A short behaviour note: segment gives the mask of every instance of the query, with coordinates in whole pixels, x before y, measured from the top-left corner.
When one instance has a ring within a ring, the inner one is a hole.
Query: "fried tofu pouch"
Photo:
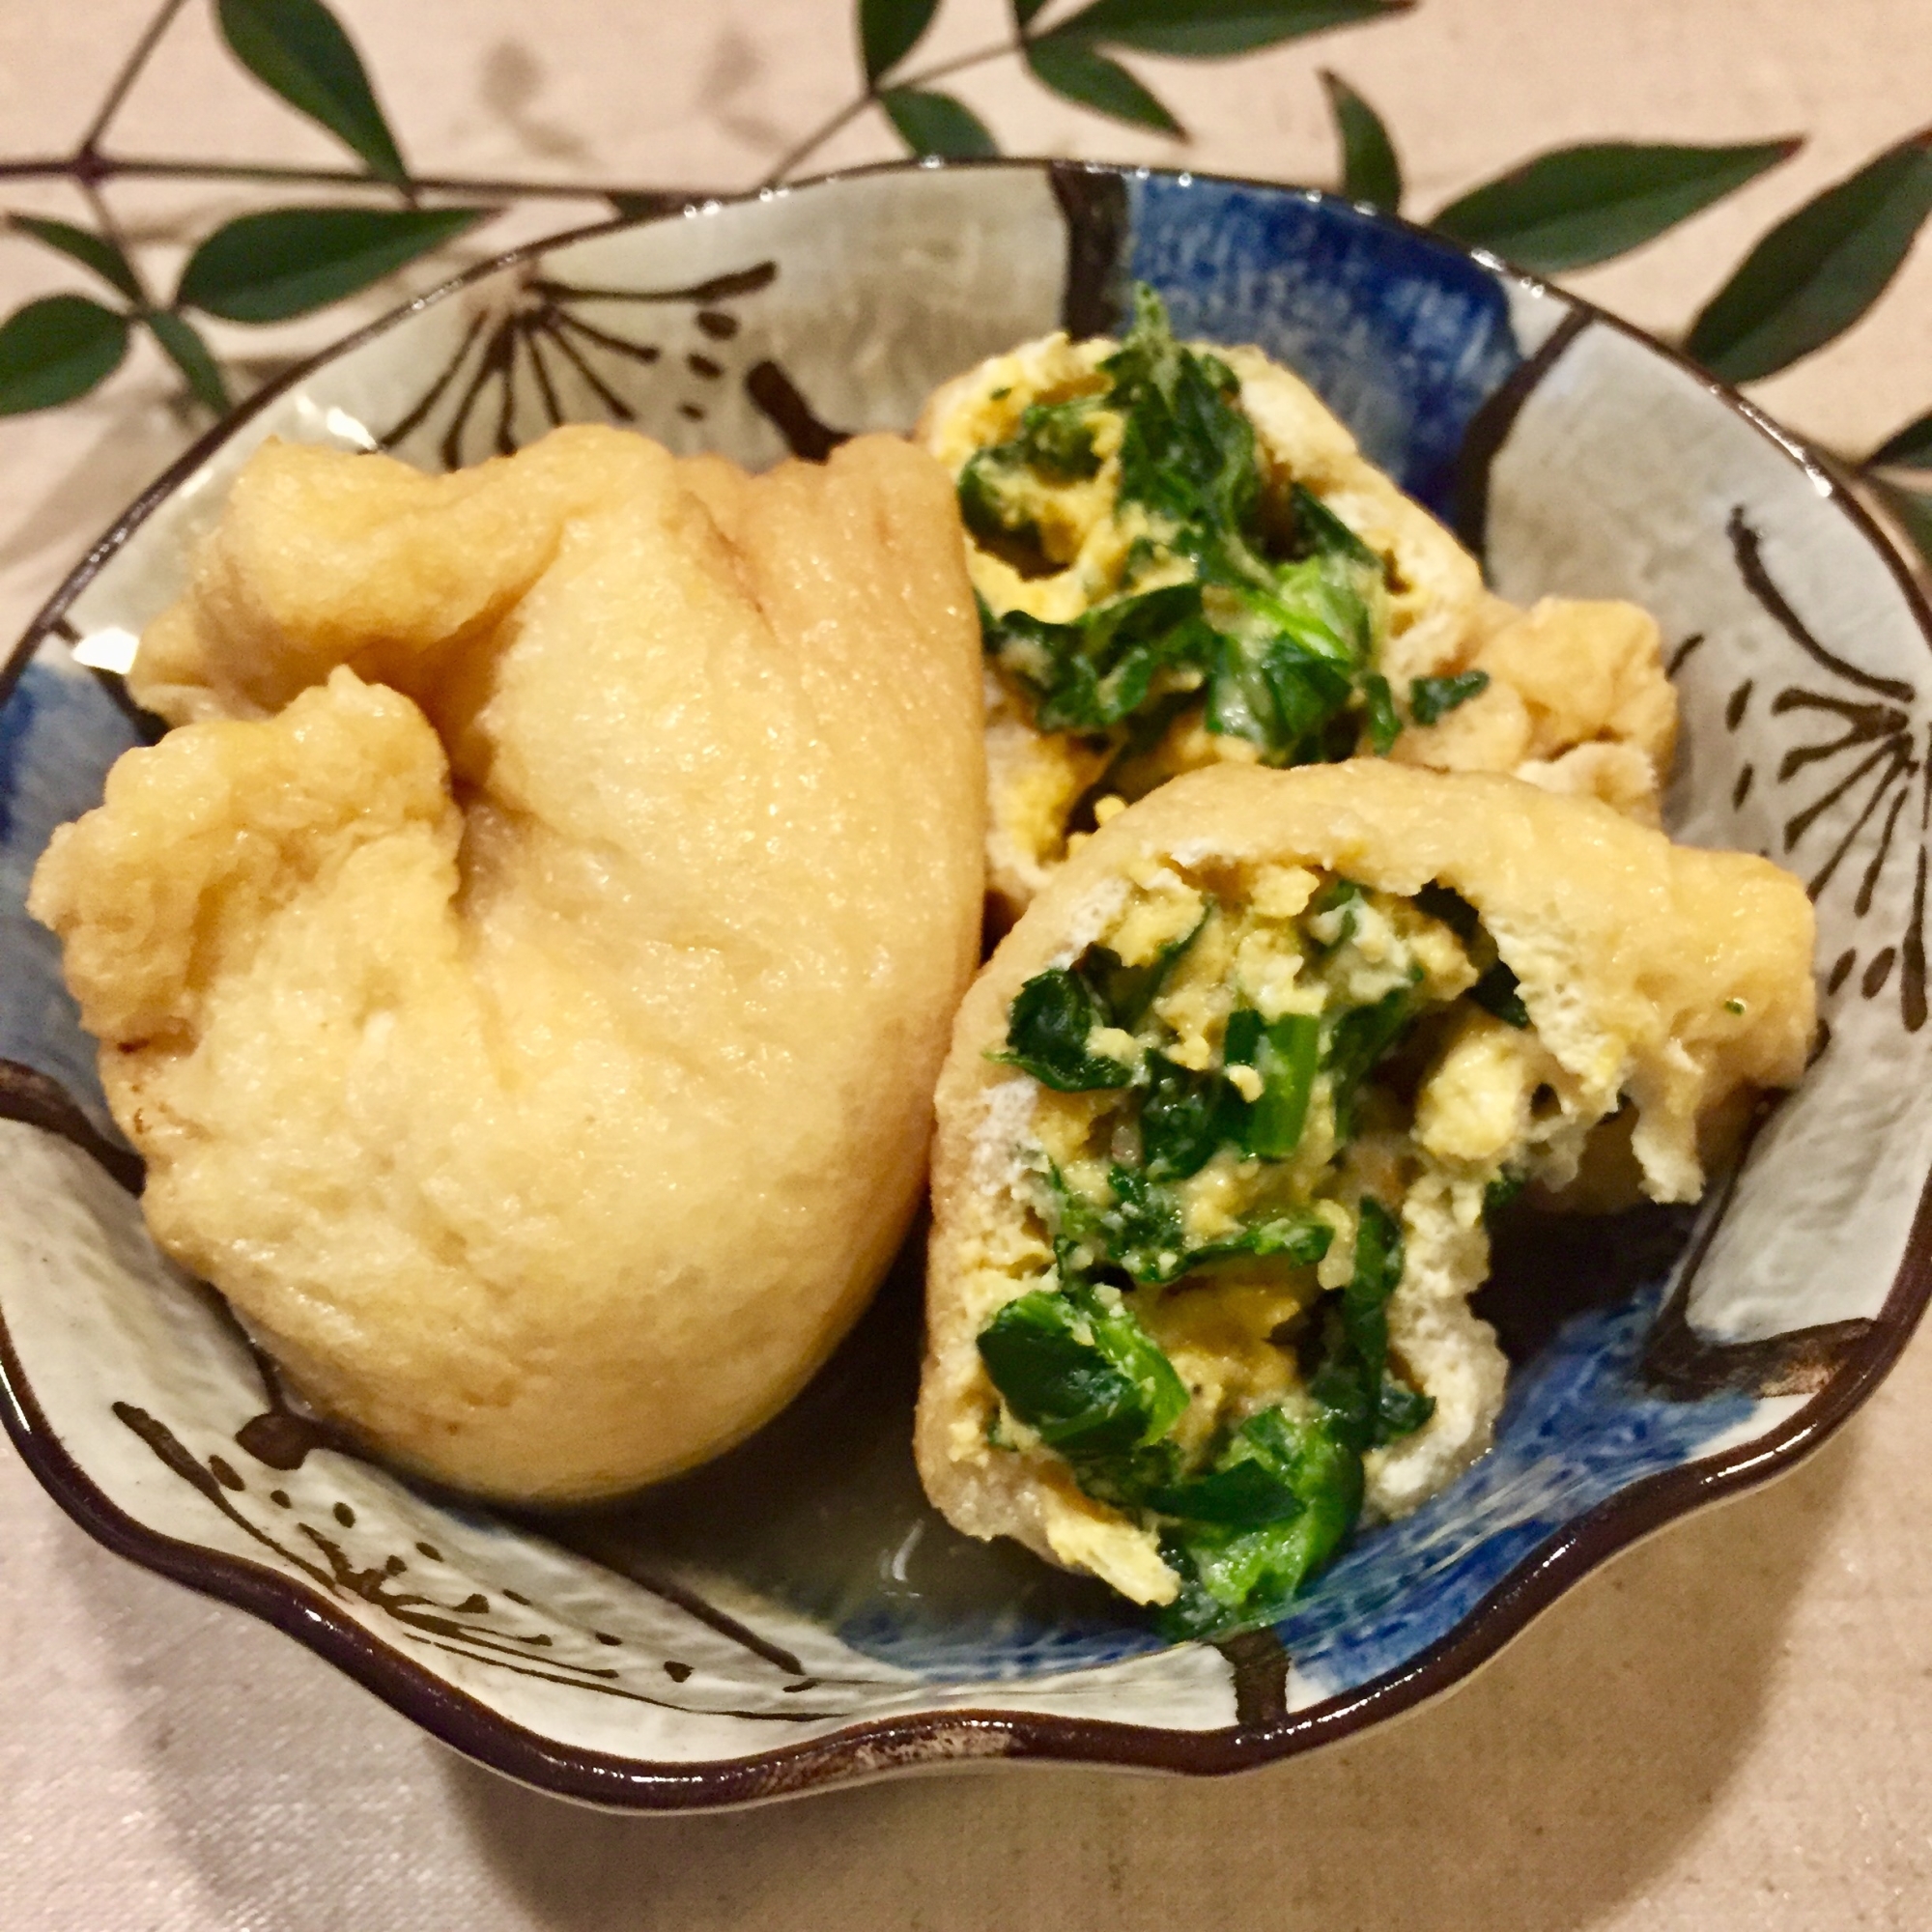
[[[1626,1107],[1645,1191],[1665,1203],[1700,1195],[1699,1126],[1750,1094],[1794,1084],[1814,1026],[1811,908],[1798,881],[1759,857],[1681,847],[1596,800],[1553,794],[1506,776],[1444,774],[1363,760],[1277,772],[1225,765],[1180,778],[1106,822],[1037,895],[966,996],[939,1088],[925,1357],[916,1434],[925,1491],[955,1527],[979,1538],[1005,1536],[1178,1616],[1180,1634],[1278,1615],[1284,1600],[1354,1519],[1400,1517],[1438,1491],[1488,1447],[1506,1375],[1494,1334],[1466,1305],[1489,1269],[1485,1213],[1501,1189],[1569,1180],[1593,1126]],[[1265,1477],[1303,1488],[1272,1554],[1264,1529],[1224,1527],[1268,1505]],[[1349,1448],[1331,1430],[1353,1374],[1370,1419]],[[1311,1488],[1311,1443],[1329,1459]]]
[[[563,428],[519,455],[436,479],[387,459],[270,444],[251,460],[195,562],[192,588],[143,639],[133,689],[181,727],[112,768],[103,806],[57,833],[34,878],[31,910],[59,934],[116,1120],[147,1161],[146,1216],[159,1245],[231,1299],[311,1404],[405,1466],[486,1496],[557,1504],[624,1491],[700,1462],[754,1429],[797,1391],[864,1305],[903,1236],[923,1184],[933,1082],[979,946],[983,810],[977,634],[948,481],[926,456],[885,437],[753,478],[715,458],[681,462],[636,434]]]
[[[1545,597],[1525,611],[1488,592],[1475,560],[1439,523],[1361,455],[1352,436],[1305,383],[1256,348],[1190,345],[1234,372],[1265,494],[1278,501],[1298,484],[1344,523],[1382,563],[1386,625],[1376,667],[1394,692],[1404,726],[1390,753],[1397,761],[1438,769],[1508,772],[1552,791],[1597,797],[1654,826],[1674,753],[1678,712],[1654,618],[1629,602]],[[1104,735],[1039,728],[1025,693],[988,664],[986,737],[990,771],[989,880],[996,898],[1014,918],[1064,858],[1095,793],[1135,798],[1178,772],[1259,756],[1249,737],[1207,728],[1198,703],[1163,728],[1155,745],[1125,757]],[[1121,511],[1122,434],[1102,416],[1092,476],[1028,483],[1042,557],[1016,557],[969,535],[969,569],[987,609],[1067,625],[1129,586],[1146,520]],[[1029,411],[1105,390],[1103,365],[1122,345],[1056,333],[988,360],[935,391],[921,415],[918,439],[957,479],[976,456],[1020,436]],[[1433,722],[1410,713],[1407,696],[1417,679],[1466,679],[1482,688]]]

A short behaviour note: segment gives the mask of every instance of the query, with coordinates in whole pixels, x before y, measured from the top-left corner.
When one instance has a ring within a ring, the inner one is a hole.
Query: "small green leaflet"
[[[947,93],[893,87],[877,98],[909,151],[920,156],[969,157],[995,156],[999,149],[989,129],[961,102]]]
[[[1928,413],[1897,432],[1866,459],[1866,468],[1893,468],[1916,470],[1932,470],[1932,413]]]
[[[1023,31],[1042,10],[1047,0],[1012,0],[1012,10],[1016,27]]]
[[[937,13],[939,0],[859,0],[858,24],[862,55],[868,83],[875,86],[883,76],[908,55],[929,28]]]
[[[120,248],[105,237],[56,219],[14,214],[7,216],[8,225],[88,268],[135,303],[142,299],[140,288],[132,270]]]
[[[118,367],[126,353],[129,328],[128,318],[89,298],[71,294],[43,298],[16,310],[0,328],[0,415],[21,414],[73,401],[93,389]]]
[[[1053,30],[1052,35],[1116,44],[1146,52],[1186,58],[1220,58],[1251,51],[1335,27],[1391,16],[1406,11],[1414,0],[1097,0]]]
[[[1692,326],[1685,347],[1692,357],[1727,383],[1748,383],[1774,374],[1829,343],[1859,320],[1891,282],[1932,207],[1932,129],[1882,154],[1853,176],[1823,192],[1764,236]]]
[[[1404,185],[1398,157],[1385,125],[1368,102],[1335,72],[1323,69],[1321,78],[1336,129],[1341,159],[1340,192],[1350,201],[1369,204],[1392,213],[1399,212]]]
[[[231,405],[224,379],[217,362],[200,334],[183,316],[167,311],[148,312],[142,319],[185,381],[194,398],[217,416],[225,413]]]
[[[1605,143],[1561,149],[1537,157],[1449,204],[1430,225],[1467,246],[1483,247],[1535,273],[1554,273],[1602,262],[1634,249],[1699,212],[1798,152],[1797,139],[1726,147]]]
[[[469,231],[495,211],[469,209],[390,210],[339,207],[286,208],[231,220],[201,244],[185,265],[176,302],[235,322],[264,324],[301,315],[355,294],[418,257]]]
[[[398,147],[377,101],[361,60],[341,25],[321,0],[218,0],[217,14],[223,36],[235,56],[258,79],[297,110],[333,133],[381,179],[401,185],[409,180]]]
[[[1187,132],[1170,111],[1126,69],[1083,41],[1051,35],[1028,42],[1025,58],[1037,78],[1065,99],[1120,121],[1185,139]]]
[[[1406,1034],[1414,1015],[1408,990],[1399,986],[1372,1005],[1350,1009],[1328,1021],[1324,1059],[1329,1071],[1338,1136],[1346,1137],[1352,1132],[1352,1107],[1357,1089]]]
[[[1416,724],[1427,726],[1437,723],[1444,714],[1481,694],[1490,684],[1489,674],[1481,670],[1472,670],[1451,675],[1419,677],[1411,681],[1409,709]]]
[[[1246,1422],[1209,1471],[1179,1484],[1156,1486],[1146,1494],[1147,1506],[1162,1514],[1188,1520],[1243,1528],[1259,1528],[1300,1516],[1306,1505],[1292,1480],[1296,1461],[1293,1435],[1280,1410],[1267,1408]]]

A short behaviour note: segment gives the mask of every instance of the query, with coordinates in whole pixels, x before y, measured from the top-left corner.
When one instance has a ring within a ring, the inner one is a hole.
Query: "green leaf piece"
[[[1416,724],[1426,726],[1435,724],[1449,711],[1478,696],[1489,687],[1490,679],[1488,672],[1477,669],[1455,674],[1417,677],[1410,682],[1410,710]]]
[[[1046,0],[1012,0],[1012,11],[1016,28],[1024,31],[1046,5]]]
[[[222,33],[234,56],[261,82],[297,110],[337,137],[379,178],[402,186],[409,179],[398,147],[379,105],[361,61],[344,29],[322,0],[218,0],[217,14]]]
[[[159,311],[147,313],[143,319],[159,345],[183,376],[195,399],[217,416],[225,414],[232,403],[219,366],[202,336],[184,317],[171,312]]]
[[[938,11],[939,0],[859,0],[858,26],[862,54],[868,85],[876,86],[883,76],[906,57],[928,30]]]
[[[1399,211],[1404,185],[1398,157],[1385,125],[1370,104],[1334,71],[1322,70],[1321,78],[1336,128],[1341,159],[1340,192],[1351,201],[1370,204],[1392,213]]]
[[[19,414],[69,403],[88,393],[118,367],[126,353],[129,324],[127,316],[83,297],[69,294],[40,298],[15,311],[0,328],[0,415]]]
[[[1505,961],[1498,959],[1481,977],[1470,990],[1470,998],[1476,1005],[1517,1030],[1528,1030],[1532,1019],[1520,992],[1518,977]]]
[[[1435,216],[1432,227],[1464,245],[1483,247],[1535,273],[1548,274],[1589,266],[1631,251],[1696,213],[1795,154],[1801,142],[1781,140],[1737,146],[1696,146],[1605,143],[1565,148],[1541,156],[1453,202]]]
[[[1146,52],[1184,58],[1213,59],[1241,54],[1332,28],[1391,16],[1406,11],[1414,0],[1097,0],[1045,36],[1107,43]]]
[[[908,149],[917,156],[956,158],[992,156],[999,152],[993,136],[976,115],[955,98],[941,92],[894,87],[881,94],[878,100]]]
[[[1371,747],[1376,756],[1387,756],[1404,727],[1387,679],[1378,673],[1370,673],[1363,680],[1366,724]]]
[[[305,314],[350,296],[466,232],[495,210],[378,210],[338,207],[296,207],[243,216],[222,226],[194,251],[184,271],[176,301],[235,323],[267,324]]]
[[[1263,1094],[1247,1107],[1241,1139],[1246,1153],[1275,1161],[1291,1157],[1300,1143],[1319,1062],[1320,1021],[1313,1015],[1286,1014],[1269,1023],[1248,1009],[1231,1015],[1226,1029],[1224,1058],[1226,1065],[1253,1066],[1263,1081]]]
[[[1082,41],[1048,35],[1027,44],[1027,60],[1035,75],[1053,92],[1077,104],[1133,126],[1144,127],[1185,139],[1186,131],[1173,114],[1125,68]]]
[[[1932,494],[1907,490],[1895,485],[1881,483],[1879,487],[1887,506],[1925,561],[1932,568]]]
[[[1158,1182],[1183,1179],[1200,1171],[1220,1145],[1239,1131],[1240,1098],[1217,1070],[1195,1071],[1181,1066],[1155,1051],[1148,1055],[1149,1082],[1140,1116],[1142,1160],[1149,1179]]]
[[[138,282],[123,251],[108,238],[56,219],[14,214],[7,215],[7,225],[89,269],[125,296],[137,303],[142,298]]]
[[[1923,470],[1932,469],[1932,412],[1897,432],[1866,459],[1866,467]]]
[[[1160,1439],[1187,1406],[1188,1392],[1165,1355],[1125,1307],[1107,1307],[1091,1294],[1034,1292],[1005,1305],[979,1336],[977,1345],[990,1378],[1016,1417],[1038,1432],[1045,1442],[1072,1458],[1121,1454]]]
[[[1086,1092],[1124,1088],[1133,1082],[1136,1066],[1089,1049],[1090,1035],[1111,1023],[1085,978],[1065,968],[1051,968],[1026,981],[1009,1006],[1006,1051],[994,1057],[1019,1067],[1057,1092]]]
[[[1694,323],[1685,347],[1690,355],[1722,380],[1743,384],[1770,376],[1822,348],[1857,322],[1890,283],[1932,207],[1932,130],[1927,130],[1884,153],[1854,175],[1818,195],[1764,236]]]

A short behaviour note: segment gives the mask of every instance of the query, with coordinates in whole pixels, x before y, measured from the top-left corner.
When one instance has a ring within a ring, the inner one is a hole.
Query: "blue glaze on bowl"
[[[1203,178],[1129,175],[1127,274],[1161,293],[1179,336],[1234,344],[1253,342],[1302,376],[1353,431],[1367,457],[1440,516],[1448,513],[1456,465],[1471,416],[1520,361],[1501,282],[1468,258],[1413,231],[1377,222],[1332,199]]]
[[[32,1066],[60,1082],[100,1125],[109,1118],[96,1072],[95,1043],[80,1030],[78,1009],[61,979],[59,947],[52,935],[27,917],[24,901],[32,871],[54,828],[99,803],[105,768],[140,739],[128,718],[93,675],[42,659],[27,664],[0,710],[0,1057]]]

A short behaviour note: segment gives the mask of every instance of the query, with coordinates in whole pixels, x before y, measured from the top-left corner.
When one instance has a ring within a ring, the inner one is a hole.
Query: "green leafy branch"
[[[324,0],[209,0],[220,37],[243,72],[340,143],[356,165],[330,169],[120,155],[106,145],[115,118],[186,0],[162,0],[71,154],[0,161],[0,180],[67,180],[85,200],[93,225],[14,213],[7,228],[86,270],[95,287],[32,299],[0,325],[0,415],[50,408],[86,396],[120,366],[137,330],[153,337],[198,404],[217,415],[232,406],[231,381],[201,330],[203,321],[263,326],[309,314],[353,297],[468,234],[512,199],[599,199],[624,216],[680,207],[695,191],[619,185],[421,175],[411,169],[353,41]],[[998,153],[995,133],[941,81],[1000,60],[1015,60],[1055,97],[1119,123],[1185,141],[1184,126],[1122,56],[1217,61],[1406,14],[1416,0],[1090,0],[1067,13],[1045,0],[1011,0],[1009,37],[921,68],[913,62],[941,13],[941,0],[854,0],[862,89],[781,157],[767,183],[788,180],[835,136],[868,113],[881,116],[911,154],[959,158]],[[1685,352],[1722,379],[1739,384],[1766,378],[1829,345],[1866,313],[1890,284],[1932,209],[1932,129],[1896,144],[1776,224],[1700,311],[1682,339]],[[1436,211],[1427,226],[1538,275],[1553,276],[1615,258],[1687,221],[1798,152],[1797,138],[1726,146],[1602,142],[1541,154]],[[235,217],[196,243],[166,299],[155,294],[115,218],[105,190],[128,177],[332,188],[363,199],[274,207]],[[1405,185],[1397,145],[1377,111],[1338,74],[1322,74],[1340,149],[1340,191],[1389,213],[1401,213]],[[1843,460],[1902,532],[1932,560],[1932,416],[1902,429],[1867,458]]]
[[[1932,128],[1896,143],[1784,217],[1761,238],[1691,323],[1680,345],[1688,355],[1723,381],[1739,384],[1768,378],[1829,345],[1863,317],[1890,286],[1932,210]],[[1588,144],[1540,155],[1437,211],[1428,226],[1465,246],[1482,249],[1534,274],[1552,275],[1606,261],[1654,240],[1794,155],[1802,144],[1795,138],[1733,146]],[[1923,557],[1932,565],[1932,414],[1900,430],[1867,457],[1840,459]],[[1392,213],[1400,213],[1405,185],[1394,140],[1374,108],[1335,73],[1323,73],[1340,151],[1341,186],[1346,195]]]
[[[169,299],[153,295],[102,192],[105,182],[124,172],[167,172],[165,164],[128,163],[106,155],[103,144],[114,118],[185,0],[165,0],[119,72],[73,154],[56,164],[14,163],[4,170],[16,178],[56,172],[73,179],[93,211],[96,227],[14,213],[7,226],[87,270],[118,301],[67,292],[30,301],[0,326],[0,414],[48,408],[83,397],[121,366],[135,328],[145,328],[178,369],[194,400],[218,415],[232,405],[227,380],[194,318],[260,325],[289,320],[342,300],[471,229],[493,210],[423,207],[354,44],[322,0],[213,0],[220,35],[242,67],[293,107],[340,139],[364,164],[367,180],[394,187],[404,206],[292,206],[241,216],[224,224],[192,249]]]

